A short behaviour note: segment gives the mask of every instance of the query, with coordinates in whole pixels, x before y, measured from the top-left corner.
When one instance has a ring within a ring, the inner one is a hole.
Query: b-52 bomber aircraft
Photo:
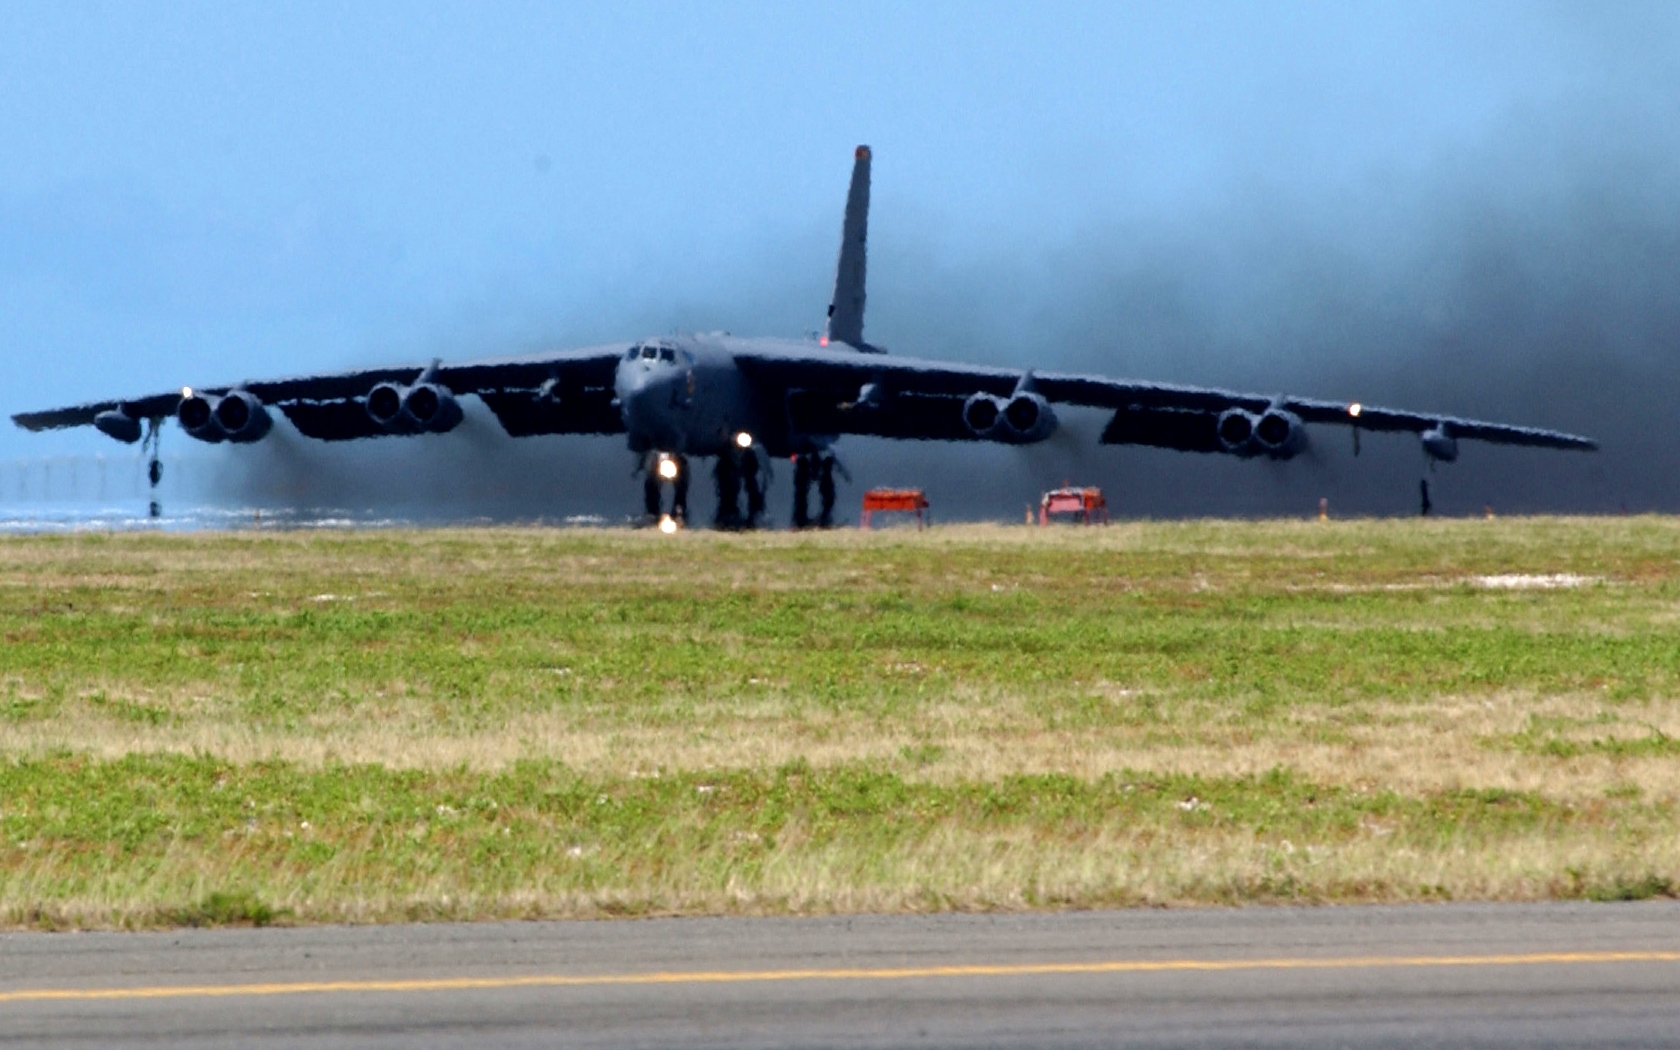
[[[689,475],[694,459],[714,458],[721,526],[759,523],[769,456],[793,458],[795,526],[810,525],[810,488],[819,488],[818,524],[831,524],[835,498],[833,445],[842,435],[1026,445],[1046,440],[1059,427],[1055,405],[1085,406],[1113,412],[1099,441],[1250,458],[1291,459],[1308,448],[1308,424],[1335,424],[1360,430],[1416,433],[1429,461],[1453,462],[1462,440],[1592,451],[1593,440],[1561,432],[1335,401],[889,356],[864,338],[866,235],[872,151],[859,145],[850,181],[836,279],[824,336],[802,340],[687,334],[576,350],[448,364],[436,362],[207,387],[16,415],[15,423],[33,431],[90,424],[121,442],[147,441],[153,451],[152,483],[159,477],[155,452],[161,422],[172,414],[190,437],[206,442],[253,443],[269,433],[276,409],[305,437],[333,441],[448,432],[465,419],[459,398],[470,394],[484,403],[509,435],[623,434],[645,473],[645,511],[667,531],[686,516]]]

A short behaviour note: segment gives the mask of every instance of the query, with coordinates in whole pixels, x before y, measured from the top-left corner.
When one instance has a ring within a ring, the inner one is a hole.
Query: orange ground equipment
[[[1075,515],[1073,520],[1086,524],[1100,523],[1108,524],[1107,504],[1099,487],[1064,487],[1046,492],[1041,499],[1038,520],[1041,527],[1050,524],[1059,515]]]
[[[926,526],[926,513],[929,509],[929,503],[922,489],[899,489],[877,488],[868,490],[863,496],[860,526],[865,529],[871,528],[872,514],[876,512],[902,512],[915,513],[919,529]]]

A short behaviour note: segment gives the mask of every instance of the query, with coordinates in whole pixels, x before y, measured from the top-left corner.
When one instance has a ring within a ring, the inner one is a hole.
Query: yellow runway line
[[[1650,962],[1680,962],[1680,951],[1626,951],[1463,955],[1133,960],[1024,964],[922,966],[891,968],[829,968],[741,971],[685,971],[606,974],[547,974],[495,977],[458,977],[419,979],[319,981],[129,987],[0,990],[0,1003],[188,998],[384,992],[400,993],[506,989],[699,984],[722,984],[833,980],[885,980],[1184,972],[1517,966],[1555,964],[1597,964]]]

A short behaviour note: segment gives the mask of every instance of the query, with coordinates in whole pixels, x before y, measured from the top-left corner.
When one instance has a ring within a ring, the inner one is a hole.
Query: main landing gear
[[[797,530],[812,527],[808,507],[810,489],[814,482],[818,490],[820,510],[816,526],[822,528],[832,528],[836,498],[835,474],[837,470],[849,480],[844,468],[831,452],[800,453],[794,457],[794,483],[793,525]]]
[[[766,495],[771,477],[769,458],[762,446],[745,443],[716,455],[714,471],[717,495],[716,528],[731,530],[759,528],[766,515]],[[637,469],[643,476],[645,522],[670,532],[688,522],[689,459],[678,453],[648,452]],[[795,454],[793,524],[796,529],[833,527],[836,501],[836,473],[849,482],[849,474],[830,451]],[[815,522],[810,514],[810,489],[816,486],[819,506]],[[668,511],[664,495],[667,484],[672,491]],[[742,493],[746,496],[743,514]]]
[[[715,525],[722,529],[750,529],[758,527],[765,513],[765,494],[769,477],[768,461],[762,450],[755,445],[734,448],[718,455],[714,473],[717,487],[718,503]],[[742,516],[739,496],[744,488],[746,499],[746,514]]]
[[[688,515],[687,501],[689,482],[689,472],[686,457],[676,453],[648,452],[639,470],[644,474],[644,507],[648,520],[664,528],[666,522],[679,523],[686,522]],[[669,512],[664,512],[664,489],[667,484],[672,488],[672,495]]]

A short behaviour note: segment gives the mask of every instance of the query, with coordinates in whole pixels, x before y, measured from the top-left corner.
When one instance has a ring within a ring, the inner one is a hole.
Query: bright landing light
[[[1359,402],[1354,402],[1349,405],[1347,409],[1348,415],[1353,418],[1358,418],[1361,414],[1363,406]]]
[[[741,431],[735,437],[735,441],[738,447],[745,449],[750,448],[753,443],[753,438],[751,434],[745,431]]]
[[[675,480],[679,471],[677,462],[673,458],[662,457],[659,462],[657,470],[660,477],[666,480]]]
[[[663,515],[659,523],[659,530],[665,534],[674,534],[677,530],[678,526],[674,518],[670,515]]]

